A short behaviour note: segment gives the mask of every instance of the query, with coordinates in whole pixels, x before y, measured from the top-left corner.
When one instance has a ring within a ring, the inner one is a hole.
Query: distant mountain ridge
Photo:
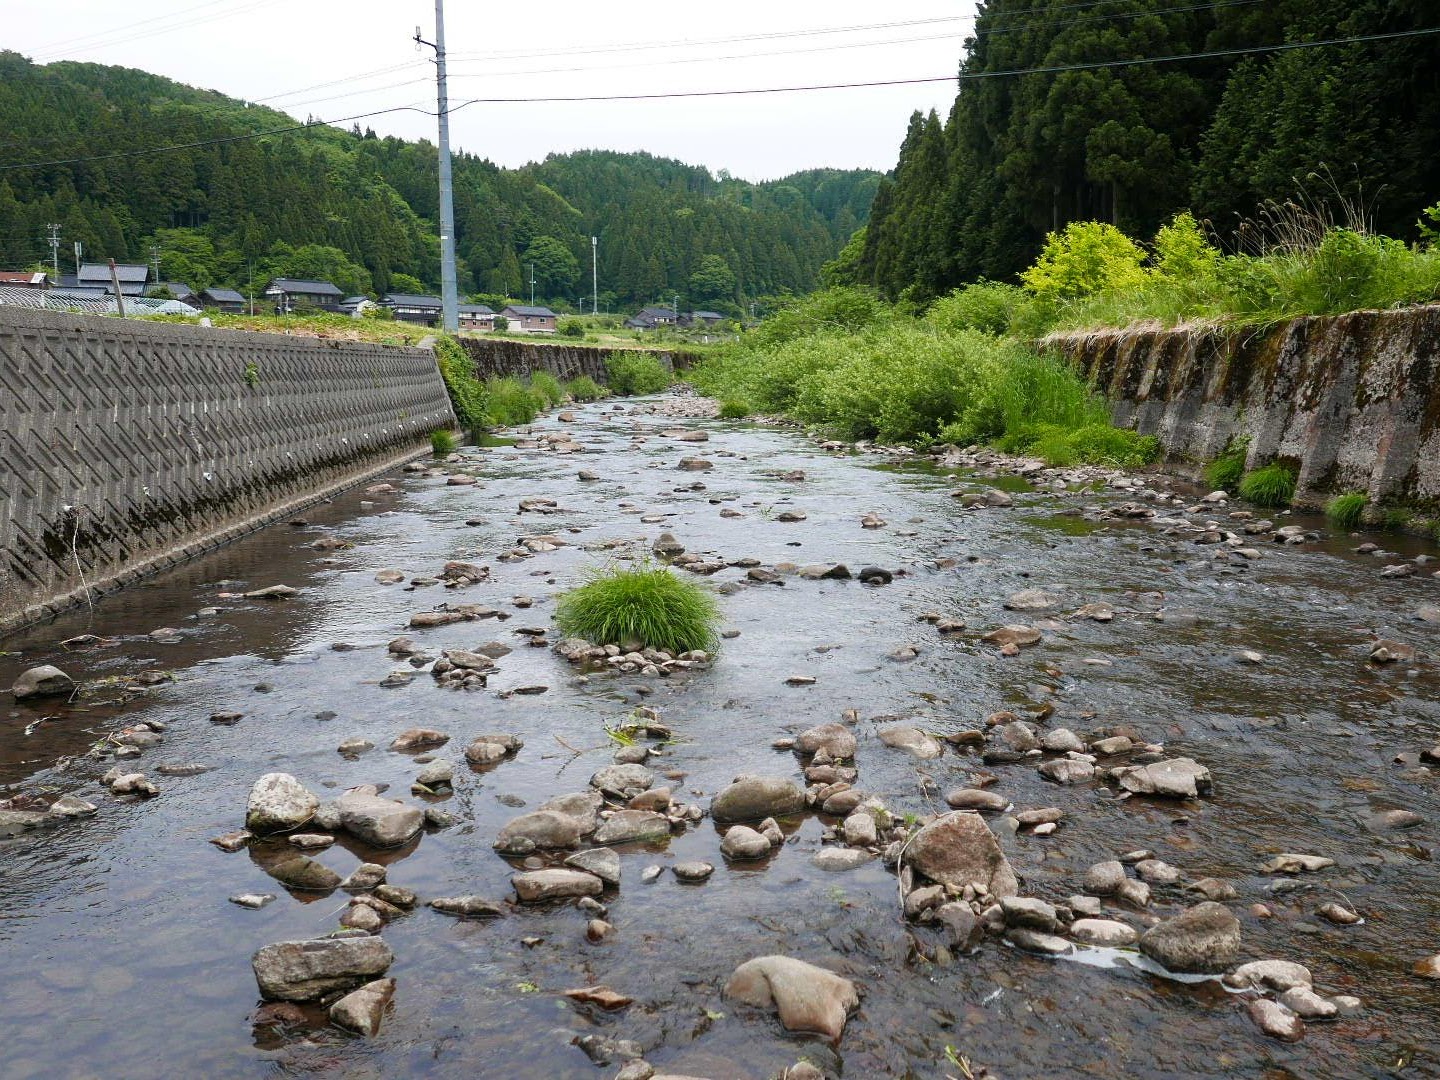
[[[290,115],[133,69],[69,62],[39,66],[13,51],[0,54],[0,166],[53,161],[61,164],[0,171],[0,268],[19,268],[50,261],[46,226],[61,224],[61,269],[73,266],[73,242],[82,242],[86,258],[148,261],[158,247],[161,277],[200,289],[213,285],[247,286],[273,275],[331,279],[348,292],[429,291],[439,285],[437,163],[433,144],[323,126],[255,139],[246,135],[299,123]],[[679,295],[684,302],[737,309],[756,296],[814,289],[822,267],[866,219],[881,174],[864,170],[809,169],[775,181],[752,183],[654,155],[595,150],[556,155],[518,169],[505,169],[470,153],[454,159],[457,248],[462,291],[527,296],[533,263],[539,299],[571,301],[590,293],[590,236],[598,235],[602,305],[625,306]],[[178,144],[196,144],[185,149],[149,152]]]

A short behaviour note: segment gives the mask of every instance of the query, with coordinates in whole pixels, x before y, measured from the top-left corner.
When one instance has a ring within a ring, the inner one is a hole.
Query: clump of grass
[[[643,351],[634,350],[613,353],[606,361],[607,379],[611,392],[620,396],[641,395],[655,393],[668,387],[672,380],[672,373],[658,357]]]
[[[1234,492],[1244,476],[1246,459],[1248,451],[1248,440],[1239,440],[1230,444],[1225,451],[1204,469],[1205,482],[1213,489]]]
[[[1326,504],[1325,511],[1327,517],[1336,528],[1351,529],[1359,524],[1368,500],[1364,493],[1356,492],[1349,492],[1334,497]]]
[[[457,443],[454,433],[446,429],[437,429],[431,432],[430,439],[433,453],[437,455],[447,455],[456,451]]]
[[[457,417],[463,426],[472,431],[482,428],[489,422],[489,391],[485,383],[475,376],[473,362],[458,341],[450,337],[441,337],[434,346],[437,363]]]
[[[486,383],[489,397],[488,419],[494,426],[512,426],[528,424],[533,421],[545,405],[543,397],[516,378],[509,376],[490,380]]]
[[[718,416],[723,419],[743,419],[751,415],[753,411],[749,404],[741,400],[732,398],[722,402]]]
[[[667,569],[642,566],[635,568],[610,568],[592,572],[587,582],[561,596],[556,609],[556,623],[563,634],[601,644],[638,644],[677,654],[696,649],[712,650],[717,642],[718,604],[713,594],[701,584],[681,580]]]
[[[566,400],[566,392],[558,378],[547,372],[542,371],[532,373],[529,379],[529,388],[543,399],[547,408],[558,406]]]
[[[599,400],[607,396],[607,391],[591,377],[582,375],[567,383],[565,389],[569,397],[577,402],[591,402]]]
[[[1289,504],[1295,492],[1296,474],[1290,468],[1276,463],[1247,473],[1239,483],[1239,493],[1241,497],[1260,506],[1271,507],[1282,507]]]

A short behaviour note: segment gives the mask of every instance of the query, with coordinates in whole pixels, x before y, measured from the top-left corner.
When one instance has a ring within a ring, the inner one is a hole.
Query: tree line
[[[878,186],[869,221],[827,271],[832,281],[873,285],[885,296],[922,305],[969,281],[1014,279],[1039,253],[1047,235],[1076,220],[1107,221],[1132,236],[1150,236],[1177,212],[1189,209],[1221,244],[1243,251],[1270,204],[1298,199],[1391,236],[1414,238],[1421,210],[1440,196],[1440,35],[1421,35],[1243,54],[1256,46],[1324,42],[1410,32],[1440,24],[1430,0],[1226,0],[1182,5],[1169,0],[986,0],[960,64],[960,89],[947,118],[917,113],[910,120],[895,169]],[[1100,66],[1154,57],[1195,57],[1158,63]]]
[[[68,62],[40,66],[13,52],[0,52],[0,164],[57,163],[0,172],[0,268],[48,265],[47,225],[61,225],[61,271],[73,267],[72,243],[81,242],[86,258],[148,263],[157,249],[161,277],[201,289],[214,284],[257,289],[272,275],[328,279],[350,293],[433,292],[439,284],[438,167],[435,145],[323,125],[259,138],[236,138],[297,123],[291,116],[132,69]],[[454,155],[454,176],[458,271],[462,293],[529,298],[532,269],[537,300],[571,304],[590,294],[591,236],[597,236],[602,307],[625,307],[679,297],[684,304],[737,312],[756,297],[808,292],[818,284],[821,268],[866,219],[880,174],[863,170],[812,170],[756,184],[649,154],[585,151],[509,169],[467,152]]]

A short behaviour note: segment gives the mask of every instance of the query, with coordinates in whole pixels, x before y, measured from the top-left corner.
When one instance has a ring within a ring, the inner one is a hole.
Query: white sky
[[[908,0],[882,5],[854,0],[791,2],[744,0],[702,4],[645,0],[496,4],[451,0],[446,11],[452,105],[472,97],[500,98],[718,90],[953,76],[974,14],[975,0]],[[178,0],[136,5],[104,0],[10,1],[4,5],[4,46],[38,61],[79,60],[134,67],[304,116],[336,118],[399,105],[435,109],[433,67],[411,42],[417,25],[433,41],[433,0]],[[511,167],[574,149],[644,150],[751,179],[767,179],[812,166],[892,168],[908,116],[915,108],[947,111],[956,91],[951,81],[904,86],[662,101],[469,105],[452,117],[452,145]],[[434,117],[402,112],[360,121],[382,134],[434,138]]]

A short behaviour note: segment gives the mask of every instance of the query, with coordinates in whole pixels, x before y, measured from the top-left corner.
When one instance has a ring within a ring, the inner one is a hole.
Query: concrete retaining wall
[[[533,343],[500,338],[467,337],[459,339],[474,361],[477,374],[482,378],[511,375],[524,375],[534,371],[546,371],[565,381],[584,375],[603,384],[606,380],[606,360],[616,353],[638,351],[556,343]],[[657,351],[651,353],[672,369],[688,367],[695,356],[683,351]]]
[[[415,455],[432,429],[453,425],[453,413],[431,351],[32,311],[0,305],[0,633],[81,602],[90,589],[105,591],[199,553]]]
[[[1130,330],[1054,335],[1047,341],[1067,354],[1112,401],[1114,422],[1159,437],[1171,462],[1203,463],[1216,457],[1234,439],[1248,436],[1250,468],[1280,459],[1298,470],[1297,500],[1305,506],[1342,491],[1363,491],[1374,501],[1440,504],[1440,305],[1399,311],[1361,312],[1336,317],[1303,318],[1259,330]]]

